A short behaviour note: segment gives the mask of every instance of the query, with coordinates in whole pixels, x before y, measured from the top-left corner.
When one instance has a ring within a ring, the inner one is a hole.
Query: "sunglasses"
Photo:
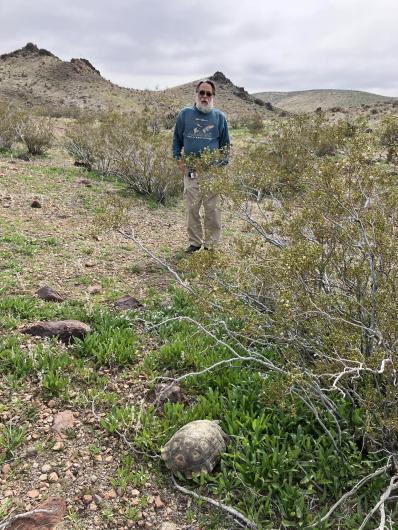
[[[198,92],[200,96],[204,96],[211,97],[213,96],[213,93],[209,91],[202,90],[198,90],[200,91]]]

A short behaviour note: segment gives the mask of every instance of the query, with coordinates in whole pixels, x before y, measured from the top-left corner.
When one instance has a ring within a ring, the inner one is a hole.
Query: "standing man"
[[[177,161],[178,168],[184,179],[184,195],[186,208],[187,228],[189,240],[189,245],[185,252],[190,253],[200,250],[202,243],[205,250],[212,249],[220,241],[221,225],[221,217],[218,203],[220,198],[215,194],[204,195],[200,192],[197,173],[191,168],[187,167],[180,155],[183,149],[184,155],[199,156],[205,150],[214,151],[221,150],[221,160],[216,161],[216,165],[224,165],[228,163],[227,156],[230,144],[227,122],[224,114],[214,107],[215,85],[211,80],[205,80],[198,83],[196,87],[195,104],[191,107],[186,107],[181,110],[177,118],[174,134],[172,148],[173,156]],[[204,209],[204,233],[203,230],[199,211],[202,205]]]

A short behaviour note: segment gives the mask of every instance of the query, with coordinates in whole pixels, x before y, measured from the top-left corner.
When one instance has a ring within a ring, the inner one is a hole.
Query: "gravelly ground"
[[[114,528],[161,528],[165,530],[206,528],[207,513],[202,507],[202,516],[189,498],[175,492],[166,473],[146,466],[143,479],[139,456],[135,460],[139,485],[120,490],[111,483],[123,456],[132,451],[122,439],[108,435],[100,426],[101,407],[94,409],[91,403],[82,401],[78,382],[73,382],[67,403],[59,399],[45,399],[39,389],[38,380],[30,379],[15,389],[0,376],[0,423],[7,425],[23,421],[27,428],[26,441],[2,467],[0,475],[0,521],[10,512],[16,513],[34,508],[41,501],[52,495],[60,496],[67,501],[67,515],[61,528],[75,529]],[[114,232],[99,232],[95,226],[96,215],[110,199],[120,194],[116,184],[112,182],[89,180],[84,171],[72,167],[70,161],[62,158],[56,153],[49,159],[24,162],[0,157],[0,227],[5,253],[0,258],[2,296],[17,294],[32,294],[43,285],[50,285],[65,295],[67,299],[92,300],[110,305],[117,296],[128,293],[140,300],[144,299],[149,289],[164,292],[171,279],[154,261],[130,242]],[[167,257],[185,246],[184,214],[180,203],[171,208],[151,208],[138,198],[121,199],[128,205],[131,222],[138,236],[148,248]],[[115,393],[119,403],[140,403],[146,399],[147,380],[136,371],[130,376],[123,372],[104,370],[102,374],[109,382],[107,390]],[[61,433],[54,431],[54,420],[58,413],[67,410],[73,413],[74,425]],[[127,518],[128,508],[136,509],[135,521]],[[8,270],[6,262],[12,258],[16,268]],[[31,208],[34,198],[40,202],[42,208]],[[31,343],[41,339],[27,339],[24,347],[29,348]],[[226,521],[223,528],[232,528],[233,524]],[[16,332],[1,330],[0,334],[4,335]],[[7,241],[16,236],[20,237],[18,241]],[[29,240],[27,252],[23,240]],[[167,521],[176,525],[167,527]]]

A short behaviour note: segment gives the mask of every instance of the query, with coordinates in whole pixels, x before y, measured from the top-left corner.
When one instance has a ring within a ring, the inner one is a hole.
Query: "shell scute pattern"
[[[180,472],[189,477],[194,473],[211,472],[218,461],[222,452],[225,451],[226,446],[225,441],[226,436],[216,421],[204,420],[197,420],[187,424],[175,433],[162,450],[162,457],[165,462],[167,467],[173,472]]]

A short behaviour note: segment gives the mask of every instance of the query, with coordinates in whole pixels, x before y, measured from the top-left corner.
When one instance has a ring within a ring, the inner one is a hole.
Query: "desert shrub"
[[[233,118],[230,118],[228,123],[230,128],[235,130],[241,128],[242,125],[241,124],[240,118],[236,117],[231,117]]]
[[[227,499],[231,499],[264,528],[303,527],[310,524],[317,528],[375,528],[384,515],[372,510],[384,492],[393,501],[387,485],[396,472],[393,458],[398,448],[396,373],[398,354],[398,326],[396,316],[398,300],[398,240],[396,236],[398,201],[395,170],[390,165],[372,163],[381,148],[378,139],[358,128],[345,138],[338,157],[318,157],[317,131],[300,121],[307,162],[299,161],[304,169],[300,194],[279,194],[279,206],[270,211],[270,200],[260,201],[256,209],[247,188],[224,187],[224,191],[245,215],[253,231],[236,238],[235,249],[230,244],[228,256],[199,254],[183,270],[191,275],[195,302],[200,308],[200,326],[183,316],[177,321],[167,322],[171,314],[165,314],[164,344],[147,367],[152,371],[167,367],[172,377],[185,373],[197,373],[184,381],[188,390],[199,395],[192,407],[167,405],[159,418],[148,412],[148,431],[138,435],[138,441],[145,447],[153,447],[153,438],[163,443],[171,427],[199,417],[218,418],[233,440],[222,460],[220,474],[197,482]],[[321,515],[357,483],[359,489],[325,521],[320,523]],[[253,165],[250,169],[253,178],[268,167],[263,159],[263,166]],[[394,504],[385,502],[385,511],[394,520],[396,516]],[[283,453],[283,463],[293,455],[285,470],[279,459]],[[276,520],[269,520],[271,504]],[[310,506],[319,512],[314,520]],[[297,153],[295,144],[287,152]],[[300,469],[296,481],[296,464]],[[242,486],[248,495],[242,496]]]
[[[0,149],[10,149],[18,137],[17,131],[18,127],[21,117],[21,112],[18,108],[8,104],[0,104]]]
[[[284,367],[284,352],[276,345],[248,334],[248,320],[254,316],[250,308],[235,300],[229,308],[221,288],[211,302],[218,302],[217,313],[203,314],[204,307],[197,296],[189,297],[178,290],[168,305],[157,306],[145,315],[145,319],[156,326],[163,345],[146,356],[144,366],[150,379],[167,371],[168,378],[188,373],[197,373],[181,382],[186,400],[182,403],[166,403],[159,409],[149,404],[145,409],[130,405],[112,407],[101,421],[102,427],[112,434],[121,429],[142,451],[158,453],[175,431],[188,422],[198,419],[217,419],[228,436],[227,450],[212,474],[193,478],[193,484],[202,495],[210,494],[240,510],[263,529],[286,528],[334,528],[338,522],[340,529],[349,530],[359,527],[366,514],[379,497],[379,491],[388,484],[389,476],[378,476],[345,503],[336,516],[326,523],[319,522],[330,505],[379,465],[379,456],[362,454],[359,441],[366,417],[361,410],[338,394],[329,398],[339,419],[339,435],[332,415],[320,407],[314,412],[298,395],[300,373],[285,375],[268,369],[274,363]],[[227,262],[215,266],[214,259],[203,263],[203,268],[218,273]],[[267,368],[243,361],[248,355],[269,364]],[[231,358],[231,350],[242,356],[217,367],[216,363],[224,362]],[[194,318],[202,318],[202,330],[195,323]]]
[[[58,104],[48,104],[41,107],[34,111],[41,116],[55,118],[64,118],[79,119],[82,114],[82,109],[72,106],[65,105],[65,101],[61,100]]]
[[[113,175],[122,181],[128,189],[142,195],[149,196],[159,202],[163,202],[181,190],[181,180],[170,152],[170,138],[160,131],[160,125],[156,118],[150,113],[124,115],[112,112],[104,114],[100,120],[86,119],[77,121],[67,129],[65,146],[70,155],[90,169],[93,169],[104,175]]]
[[[340,122],[335,124],[328,122],[322,113],[316,116],[304,115],[296,115],[278,124],[273,131],[265,137],[263,142],[258,142],[253,146],[248,148],[242,156],[236,157],[231,165],[231,170],[229,180],[236,182],[237,190],[242,189],[251,190],[255,196],[272,193],[295,193],[301,189],[305,183],[306,172],[319,162],[319,158],[326,156],[334,156],[344,144],[347,129],[345,122]]]
[[[398,288],[396,270],[398,266],[398,242],[396,236],[398,201],[394,171],[388,166],[370,164],[379,146],[368,135],[359,130],[347,143],[344,154],[339,159],[327,158],[306,166],[300,196],[279,196],[280,206],[269,215],[267,203],[261,204],[256,216],[249,208],[245,209],[247,218],[254,230],[252,239],[237,241],[236,271],[223,285],[237,286],[240,300],[244,298],[253,310],[252,316],[258,327],[251,328],[255,341],[267,336],[266,342],[283,347],[285,358],[304,377],[316,378],[322,388],[347,396],[363,410],[367,417],[368,436],[388,452],[398,448],[395,379],[398,329],[395,316]],[[244,259],[244,266],[237,265]]]
[[[150,196],[158,202],[165,202],[166,199],[173,196],[182,191],[182,181],[181,177],[176,169],[176,165],[170,153],[170,139],[159,136],[150,139],[135,136],[134,138],[130,138],[130,143],[124,151],[120,152],[115,164],[115,172],[121,181],[126,184],[127,188],[141,195]]]
[[[18,137],[25,145],[29,153],[33,155],[41,155],[45,153],[48,148],[52,145],[54,139],[53,124],[50,118],[30,115],[25,113],[19,122],[18,127]]]
[[[390,115],[383,118],[380,127],[380,139],[381,145],[387,148],[387,161],[391,163],[397,155],[398,151],[398,116],[394,115]]]
[[[242,125],[246,127],[251,134],[257,134],[261,133],[264,129],[264,124],[262,116],[258,113],[254,113],[253,115],[247,117],[243,120]]]
[[[64,143],[66,151],[74,158],[75,163],[83,166],[90,170],[91,170],[96,158],[96,151],[95,146],[96,132],[94,124],[91,120],[80,119],[74,123],[69,125],[65,133],[65,141]]]

